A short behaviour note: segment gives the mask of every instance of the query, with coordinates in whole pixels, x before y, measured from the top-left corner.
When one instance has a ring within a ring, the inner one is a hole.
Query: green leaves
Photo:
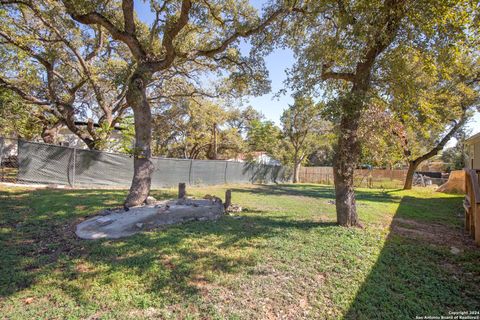
[[[33,117],[31,113],[38,112],[38,110],[32,110],[32,106],[25,104],[23,100],[17,95],[0,87],[0,136],[5,137],[19,137],[25,139],[34,139],[40,135],[42,130],[42,123]]]
[[[321,114],[325,106],[321,103],[315,103],[311,97],[300,96],[296,96],[294,104],[289,106],[283,113],[281,118],[283,139],[285,139],[284,146],[285,150],[283,156],[287,163],[295,165],[304,162],[311,153],[325,142],[324,136],[330,128],[328,123],[322,119]]]
[[[272,155],[276,155],[277,151],[281,137],[280,129],[271,121],[253,120],[250,124],[250,129],[247,136],[247,140],[251,151],[264,151]]]

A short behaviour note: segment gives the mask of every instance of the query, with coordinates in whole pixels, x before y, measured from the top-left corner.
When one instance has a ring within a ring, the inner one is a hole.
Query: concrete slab
[[[129,211],[119,210],[103,215],[96,216],[84,221],[76,226],[76,234],[79,238],[86,239],[99,239],[103,238],[114,239],[125,237],[144,231],[160,227],[196,220],[200,221],[213,220],[217,219],[224,214],[224,209],[222,203],[214,200],[194,199],[183,199],[158,202],[154,205],[148,205],[137,207],[132,207]]]

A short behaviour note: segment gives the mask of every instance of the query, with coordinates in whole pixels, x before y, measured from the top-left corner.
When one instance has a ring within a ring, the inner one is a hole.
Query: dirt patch
[[[391,225],[391,230],[394,234],[398,234],[407,238],[411,238],[425,241],[432,244],[452,247],[464,248],[475,247],[475,244],[473,240],[459,228],[455,228],[441,224],[428,223],[420,222],[408,219],[398,218],[394,218]]]
[[[219,306],[218,312],[223,315],[239,314],[242,319],[263,319],[267,320],[280,319],[299,319],[318,318],[318,314],[314,313],[313,309],[317,298],[317,289],[323,285],[326,276],[321,273],[300,273],[295,267],[281,270],[267,264],[256,266],[242,283],[233,283],[221,285],[211,283],[202,278],[193,279],[192,283],[202,293],[204,301],[208,304]]]

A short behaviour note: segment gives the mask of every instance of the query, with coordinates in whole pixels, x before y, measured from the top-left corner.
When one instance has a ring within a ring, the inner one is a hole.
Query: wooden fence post
[[[184,183],[179,183],[178,188],[178,198],[181,199],[185,198],[186,194],[186,184]]]
[[[231,191],[232,190],[228,189],[225,194],[225,199],[224,208],[227,209],[231,206]]]

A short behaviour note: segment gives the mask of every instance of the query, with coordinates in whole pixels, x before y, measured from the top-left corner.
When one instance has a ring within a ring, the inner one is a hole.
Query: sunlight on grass
[[[119,240],[82,241],[75,238],[72,230],[77,222],[103,208],[120,206],[127,191],[117,190],[36,190],[5,188],[0,190],[0,240],[2,244],[0,274],[0,313],[13,318],[66,318],[79,319],[91,317],[132,319],[149,318],[209,318],[256,319],[264,317],[309,318],[370,318],[378,316],[379,307],[383,319],[413,316],[427,310],[438,312],[478,307],[479,281],[478,250],[463,246],[460,255],[450,255],[448,244],[433,243],[392,233],[397,220],[433,224],[461,235],[461,197],[419,189],[410,191],[375,189],[358,189],[358,213],[364,225],[363,229],[337,227],[336,222],[333,189],[329,186],[303,184],[270,186],[231,185],[234,201],[246,210],[235,216],[226,216],[214,222],[192,222],[162,230],[147,232]],[[223,198],[226,187],[189,188],[189,194],[199,197],[209,193]],[[161,199],[175,196],[175,189],[153,191],[152,195]]]

